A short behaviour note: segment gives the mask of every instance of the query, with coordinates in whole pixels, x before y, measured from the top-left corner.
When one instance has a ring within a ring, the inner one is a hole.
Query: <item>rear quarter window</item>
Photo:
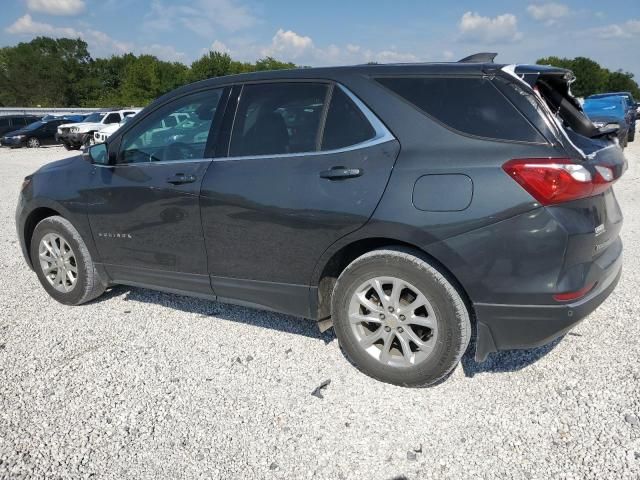
[[[534,143],[546,143],[545,139],[511,102],[487,79],[480,77],[382,77],[375,80],[410,103],[424,113],[448,127],[464,134],[478,137],[501,140]]]

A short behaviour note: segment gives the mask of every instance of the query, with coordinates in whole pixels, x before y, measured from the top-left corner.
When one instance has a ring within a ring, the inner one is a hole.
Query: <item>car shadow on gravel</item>
[[[126,307],[126,302],[135,302],[150,303],[192,314],[197,314],[201,317],[208,317],[241,323],[322,340],[325,344],[329,344],[336,338],[332,328],[322,334],[314,321],[279,313],[245,307],[208,300],[140,288],[117,285],[110,289],[91,303],[101,303],[105,301],[121,301],[125,304],[123,308],[126,313],[131,312]],[[483,363],[474,361],[475,339],[473,339],[461,361],[465,376],[470,378],[479,373],[501,373],[521,370],[541,359],[558,345],[564,337],[561,337],[546,345],[528,350],[510,350],[490,354]]]
[[[118,297],[122,297],[121,302],[136,302],[151,303],[173,309],[177,309],[187,313],[196,314],[203,318],[210,317],[266,328],[322,340],[326,345],[336,339],[332,329],[321,334],[316,323],[311,320],[284,314],[234,305],[208,300],[140,288],[118,285],[113,287],[91,303],[99,303],[112,300],[118,301]]]
[[[474,361],[475,345],[470,346],[461,361],[464,372],[467,377],[472,377],[477,374],[482,373],[501,373],[517,371],[525,368],[539,360],[550,352],[561,342],[564,337],[559,337],[550,343],[540,347],[523,350],[512,350],[502,351],[490,354],[485,361],[481,362]]]

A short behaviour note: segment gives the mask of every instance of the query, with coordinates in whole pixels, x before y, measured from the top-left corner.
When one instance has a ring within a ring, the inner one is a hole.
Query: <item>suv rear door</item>
[[[318,258],[335,241],[363,225],[372,214],[385,188],[399,150],[399,144],[363,103],[341,86],[323,81],[284,81],[250,84],[235,88],[231,98],[238,99],[237,109],[228,108],[224,128],[229,132],[228,144],[216,156],[204,179],[201,194],[202,219],[213,289],[217,296],[300,315],[309,315],[309,281]]]

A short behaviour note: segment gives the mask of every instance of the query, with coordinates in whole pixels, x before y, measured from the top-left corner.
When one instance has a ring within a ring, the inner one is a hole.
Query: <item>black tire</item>
[[[383,382],[409,387],[422,387],[435,384],[447,377],[456,367],[467,348],[471,337],[471,326],[469,312],[460,294],[448,279],[425,260],[409,249],[390,247],[370,252],[358,258],[348,265],[337,280],[332,297],[332,315],[335,331],[341,347],[348,358],[364,373]],[[382,363],[367,352],[359,343],[349,321],[349,308],[352,297],[360,285],[372,278],[385,276],[396,277],[415,286],[428,300],[435,314],[438,332],[433,349],[423,361],[411,366],[394,366]]]
[[[41,145],[39,139],[35,137],[30,137],[26,140],[26,144],[28,148],[39,148]]]
[[[636,133],[634,128],[633,128],[629,130],[629,132],[627,142],[634,142]]]
[[[30,253],[33,265],[41,284],[50,296],[61,303],[68,305],[80,305],[96,298],[105,291],[106,286],[102,281],[96,269],[85,243],[76,229],[69,221],[60,216],[53,216],[44,219],[37,224],[34,230],[30,247]],[[61,236],[70,246],[74,254],[77,271],[77,279],[74,287],[68,292],[63,292],[56,290],[46,277],[39,259],[39,250],[40,242],[44,236],[52,233]]]

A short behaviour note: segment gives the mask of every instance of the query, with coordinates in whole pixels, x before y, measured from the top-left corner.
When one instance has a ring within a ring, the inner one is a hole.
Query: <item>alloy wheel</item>
[[[75,254],[67,241],[60,235],[56,233],[48,233],[40,240],[39,247],[39,256],[40,266],[45,277],[51,286],[52,286],[59,292],[66,293],[71,292],[77,283],[78,275],[78,267]]]
[[[352,296],[349,307],[349,320],[352,331],[360,347],[382,364],[395,367],[411,367],[427,360],[431,355],[436,344],[438,331],[436,314],[431,304],[425,295],[413,285],[401,279],[393,277],[375,277],[363,283],[357,288]]]
[[[36,138],[30,138],[27,143],[27,146],[30,148],[38,148],[40,145],[40,143],[38,139]]]

